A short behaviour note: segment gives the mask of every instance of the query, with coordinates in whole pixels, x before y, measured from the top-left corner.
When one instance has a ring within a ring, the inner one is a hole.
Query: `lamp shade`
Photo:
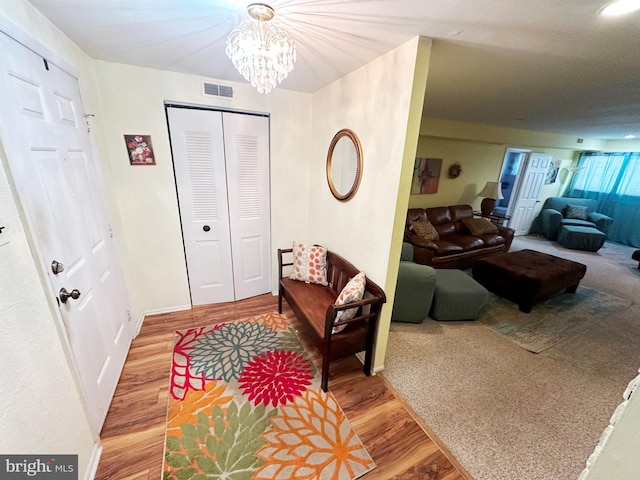
[[[487,198],[500,199],[504,198],[501,191],[500,183],[496,182],[487,182],[483,189],[476,196]]]
[[[484,197],[481,203],[481,210],[482,214],[486,215],[490,215],[494,210],[497,199],[502,199],[504,198],[501,191],[501,187],[499,182],[487,182],[483,189],[479,192],[477,196]]]

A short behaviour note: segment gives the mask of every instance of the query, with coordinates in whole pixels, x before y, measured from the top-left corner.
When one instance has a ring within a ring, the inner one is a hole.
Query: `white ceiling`
[[[312,93],[419,34],[434,39],[424,112],[426,116],[596,138],[619,139],[630,133],[640,137],[640,12],[614,19],[597,15],[607,0],[274,0],[268,3],[277,11],[273,22],[291,32],[297,47],[297,63],[287,79],[278,87]],[[224,53],[226,35],[246,17],[246,0],[32,0],[29,1],[93,58],[188,73],[223,80],[244,81]]]

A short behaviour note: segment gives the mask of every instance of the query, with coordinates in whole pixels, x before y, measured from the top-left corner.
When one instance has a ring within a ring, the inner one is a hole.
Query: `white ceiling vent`
[[[203,82],[203,93],[204,95],[224,97],[233,98],[233,87]]]

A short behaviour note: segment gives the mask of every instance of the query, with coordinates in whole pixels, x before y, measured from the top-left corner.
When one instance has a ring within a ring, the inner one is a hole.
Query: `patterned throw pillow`
[[[565,208],[564,217],[570,219],[574,219],[587,220],[588,211],[588,207],[584,206],[574,205],[568,204]]]
[[[360,272],[349,281],[342,290],[335,302],[335,305],[338,306],[361,300],[363,297],[366,285],[366,277],[364,272]],[[336,316],[336,321],[333,328],[332,333],[339,333],[347,326],[346,324],[338,325],[339,324],[354,317],[357,312],[357,308],[353,308],[342,311],[339,311]]]
[[[434,226],[429,221],[423,220],[418,220],[416,221],[410,221],[410,230],[426,240],[437,241],[439,240],[439,236],[438,232]]]
[[[485,218],[465,218],[461,220],[467,228],[468,228],[472,235],[478,236],[483,234],[492,233],[498,233],[499,231],[496,225],[491,222]]]
[[[327,264],[326,260],[327,252],[326,248],[319,246],[310,246],[293,241],[293,270],[290,275],[290,279],[327,286]]]

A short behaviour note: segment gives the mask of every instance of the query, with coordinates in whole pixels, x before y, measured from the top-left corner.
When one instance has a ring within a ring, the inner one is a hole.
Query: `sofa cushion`
[[[432,224],[428,220],[424,220],[420,219],[415,221],[410,221],[410,225],[409,229],[419,236],[426,240],[438,241],[439,237],[438,232]]]
[[[455,243],[449,241],[443,238],[438,241],[437,248],[437,256],[443,256],[457,254],[464,252],[463,247]]]
[[[587,220],[588,211],[588,207],[583,205],[578,205],[568,204],[565,208],[563,214],[564,218],[572,219]]]
[[[463,251],[468,251],[477,249],[482,248],[485,244],[483,240],[479,237],[468,234],[462,234],[460,235],[457,234],[453,235],[446,236],[446,240],[452,243],[459,245]]]
[[[573,226],[590,227],[597,227],[594,223],[587,220],[578,219],[574,218],[563,218],[561,221],[561,225]]]
[[[485,218],[465,218],[461,220],[471,233],[472,234],[478,236],[488,233],[498,233],[498,227]]]

